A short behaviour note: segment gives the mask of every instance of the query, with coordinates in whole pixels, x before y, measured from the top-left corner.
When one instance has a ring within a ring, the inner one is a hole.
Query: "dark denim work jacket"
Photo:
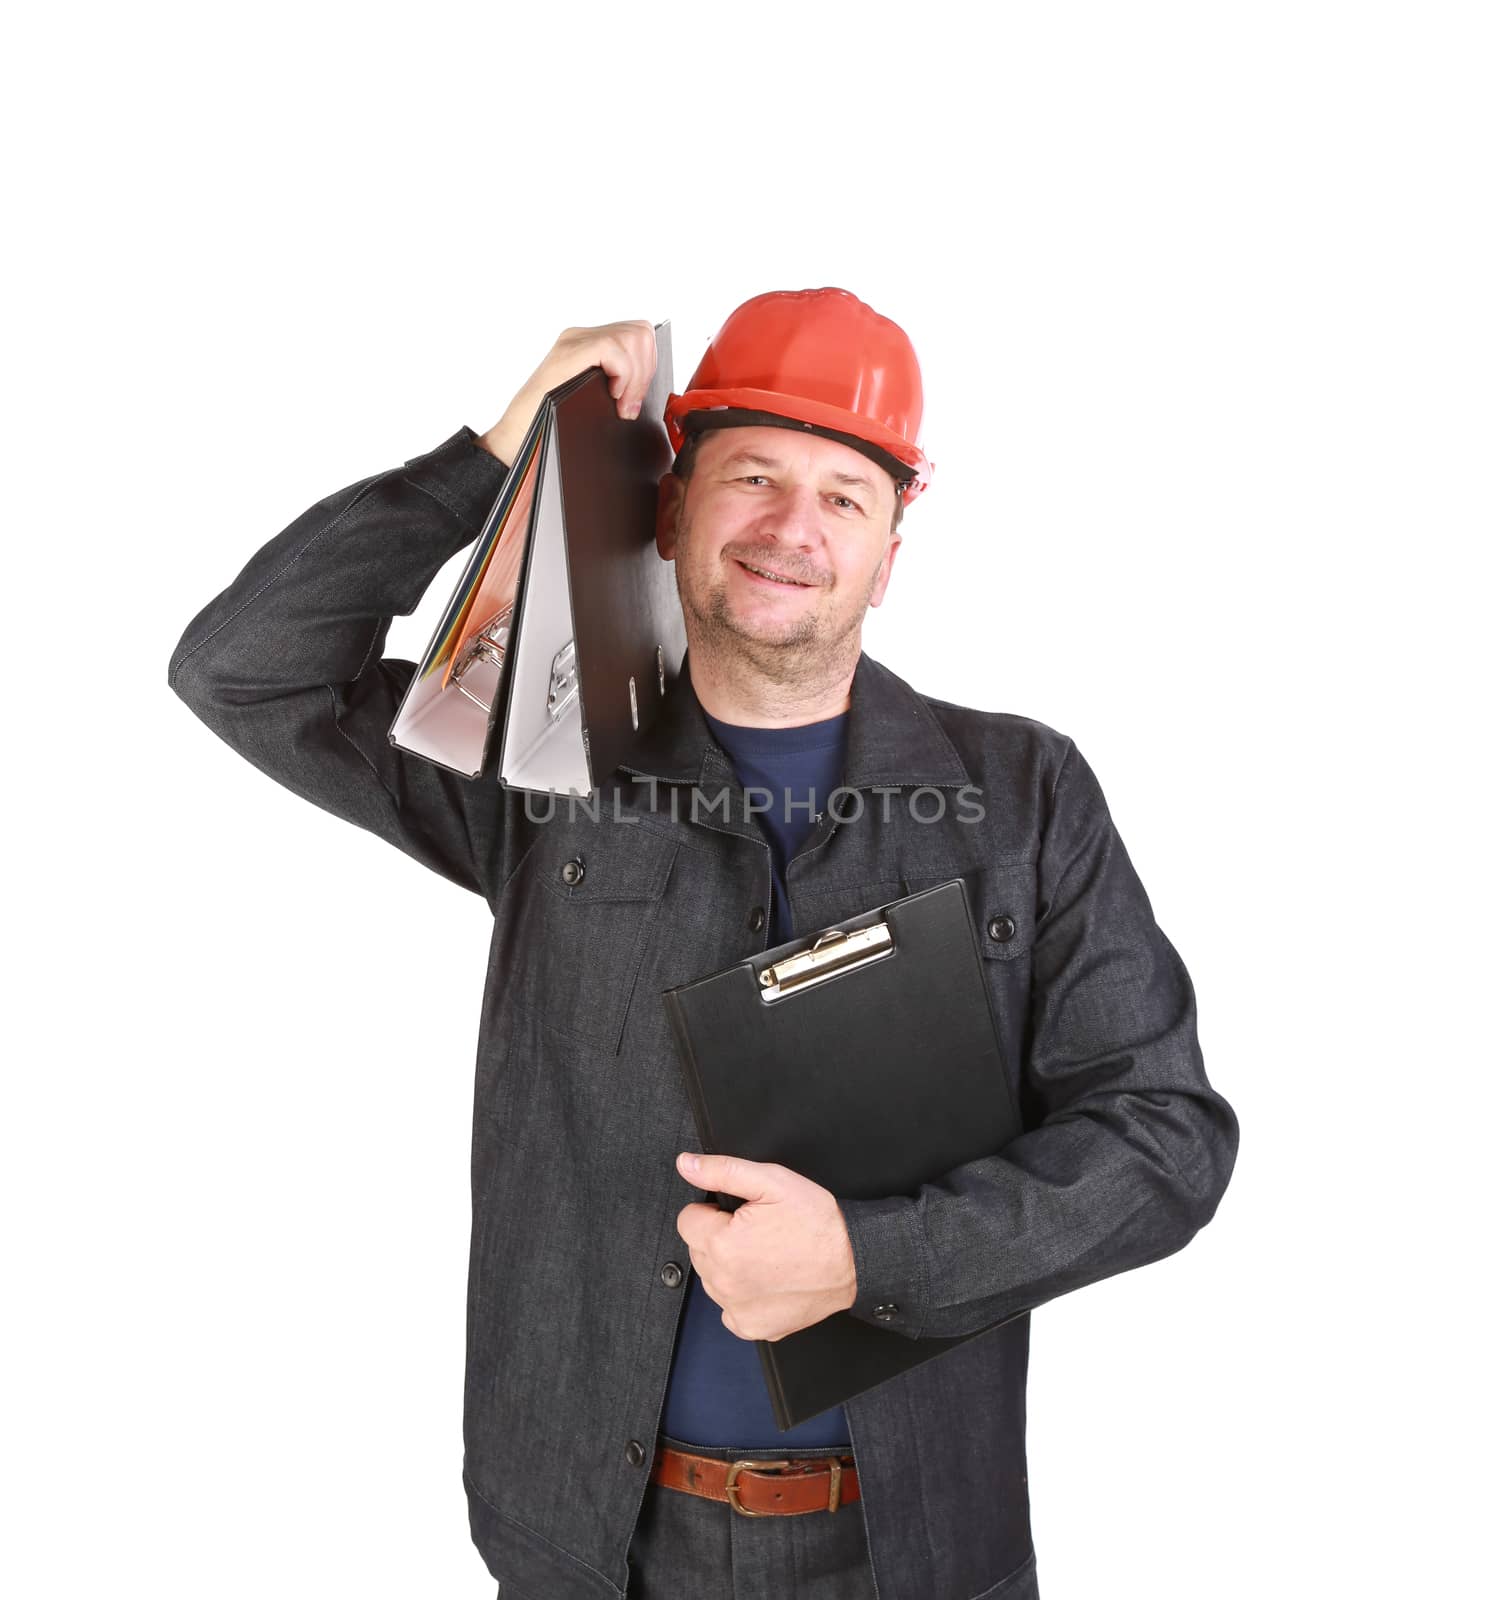
[[[433,451],[329,495],[271,540],[189,624],[169,661],[170,686],[215,733],[276,781],[485,898],[495,917],[476,1062],[463,1471],[474,1540],[502,1590],[550,1600],[622,1600],[628,1547],[646,1486],[688,1273],[676,1216],[696,1194],[675,1171],[676,1152],[699,1147],[660,993],[765,948],[772,893],[769,847],[700,711],[684,666],[634,760],[600,785],[600,815],[467,779],[392,746],[387,734],[415,664],[381,657],[391,618],[412,613],[440,566],[476,538],[506,470],[463,427]],[[1238,1122],[1204,1075],[1190,976],[1158,925],[1090,767],[1070,738],[1021,715],[977,711],[926,697],[863,653],[852,684],[845,786],[862,793],[825,813],[787,869],[797,936],[955,875],[966,879],[1004,1052],[1028,1130],[1004,1151],[959,1167],[914,1194],[842,1204],[858,1272],[853,1314],[899,1338],[989,1331],[847,1403],[875,1584],[882,1600],[1017,1600],[1038,1594],[1024,1450],[1029,1307],[1179,1250],[1214,1213],[1236,1158]],[[572,884],[561,869],[577,857],[586,869]]]

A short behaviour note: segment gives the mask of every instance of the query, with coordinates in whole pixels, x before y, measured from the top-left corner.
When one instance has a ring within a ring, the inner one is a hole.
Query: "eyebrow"
[[[777,470],[781,465],[779,461],[762,456],[748,449],[741,449],[726,457],[721,465],[725,467],[746,464]],[[876,486],[871,479],[863,475],[857,475],[841,472],[827,474],[836,482],[846,486],[861,487],[874,494]]]

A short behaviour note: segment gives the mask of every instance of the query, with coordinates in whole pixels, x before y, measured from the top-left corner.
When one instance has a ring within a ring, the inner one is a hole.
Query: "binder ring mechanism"
[[[462,678],[477,661],[485,660],[499,670],[503,662],[514,606],[508,603],[480,630],[468,641],[455,663],[452,675],[453,682],[466,697],[488,712],[491,704],[463,686]]]
[[[819,934],[808,948],[767,966],[758,973],[761,1000],[768,1003],[850,971],[890,954],[893,949],[891,931],[883,919],[869,926],[851,930],[830,929]]]
[[[483,660],[495,668],[498,680],[508,643],[515,603],[510,602],[494,615],[467,643],[456,659],[452,677],[460,692],[487,712],[491,710],[491,700],[483,699],[463,685],[462,678],[476,663]],[[547,695],[547,712],[550,720],[557,722],[578,696],[578,671],[574,639],[570,638],[555,653],[550,668]],[[492,683],[490,691],[493,700],[496,685]]]

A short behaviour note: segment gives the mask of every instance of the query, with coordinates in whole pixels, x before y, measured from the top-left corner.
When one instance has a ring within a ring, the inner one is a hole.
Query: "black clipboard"
[[[1022,1131],[985,981],[966,885],[957,878],[868,911],[663,993],[700,1141],[705,1151],[786,1165],[843,1198],[868,1199],[907,1194],[958,1165],[999,1151]],[[775,1342],[756,1340],[777,1426],[783,1432],[975,1336],[913,1339],[840,1312]],[[715,1194],[721,1210],[735,1210],[741,1198]]]

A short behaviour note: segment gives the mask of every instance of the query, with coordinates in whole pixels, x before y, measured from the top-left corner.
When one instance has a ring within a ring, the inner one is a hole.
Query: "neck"
[[[731,664],[712,655],[689,653],[688,671],[697,699],[709,714],[732,725],[758,727],[785,727],[800,726],[834,717],[849,709],[851,685],[861,650],[858,636],[853,657],[823,664],[791,682],[766,675],[741,659]]]

